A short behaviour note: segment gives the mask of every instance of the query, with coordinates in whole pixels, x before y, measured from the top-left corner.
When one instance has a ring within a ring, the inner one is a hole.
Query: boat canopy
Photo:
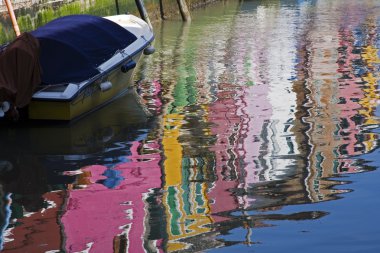
[[[42,84],[56,84],[74,82],[81,82],[99,73],[96,68],[105,61],[112,57],[117,51],[125,48],[137,39],[135,35],[116,23],[102,17],[87,15],[71,15],[58,18],[31,32],[32,35],[37,38],[40,44],[40,61],[42,69]]]

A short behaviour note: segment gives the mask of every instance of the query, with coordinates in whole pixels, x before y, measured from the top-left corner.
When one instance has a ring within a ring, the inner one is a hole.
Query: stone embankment
[[[135,0],[129,0],[125,1],[119,0],[11,0],[17,20],[21,32],[25,32],[33,30],[42,25],[58,17],[73,14],[91,14],[99,16],[105,16],[114,15],[118,13],[130,13],[138,15]],[[177,0],[144,0],[147,11],[151,22],[155,22],[166,19],[176,18],[181,15]],[[0,0],[0,45],[13,40],[15,36],[6,7],[3,0]],[[182,4],[186,2],[189,9],[191,10],[202,7],[219,0],[183,0]]]
[[[94,0],[78,0],[80,1],[72,0],[12,0],[13,7],[16,12],[22,9],[30,9],[32,8],[39,9],[52,6],[60,6],[75,2],[79,2],[81,6],[89,4],[85,2],[94,2]],[[179,15],[177,1],[169,0],[162,0],[161,2],[162,4],[164,17],[168,18],[174,15]],[[160,4],[160,0],[155,0],[145,4],[147,8],[149,13],[152,17],[152,21],[156,21],[161,18]],[[190,10],[202,7],[219,0],[186,0],[187,3]],[[7,16],[7,9],[4,1],[0,1],[0,16]]]

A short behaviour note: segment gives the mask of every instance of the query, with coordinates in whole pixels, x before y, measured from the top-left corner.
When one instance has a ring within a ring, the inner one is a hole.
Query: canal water
[[[155,24],[155,54],[142,60],[135,74],[136,85],[140,98],[128,95],[78,121],[67,124],[33,122],[0,129],[0,223],[1,233],[0,246],[3,252],[231,252],[380,252],[380,228],[379,167],[380,99],[378,89],[380,77],[380,2],[375,0],[286,0],[224,1],[193,12],[192,23],[184,24],[178,19]]]

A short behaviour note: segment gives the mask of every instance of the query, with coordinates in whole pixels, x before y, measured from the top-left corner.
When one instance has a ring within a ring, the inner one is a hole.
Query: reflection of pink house
[[[354,116],[358,114],[358,110],[362,107],[359,102],[364,96],[363,91],[357,82],[362,80],[356,77],[355,78],[353,62],[360,59],[360,54],[355,54],[354,52],[352,31],[347,30],[342,30],[339,32],[340,46],[338,62],[338,71],[342,77],[338,79],[339,83],[339,90],[340,104],[338,104],[341,110],[340,118],[341,117],[340,131],[341,141],[340,149],[343,165],[338,171],[334,171],[334,173],[345,172],[355,172],[360,169],[352,165],[352,160],[344,158],[345,155],[357,155],[362,153],[362,150],[357,149],[358,142],[357,137],[360,132],[360,127],[353,121]],[[340,170],[344,169],[344,171]]]
[[[144,144],[144,148],[150,149],[149,154],[139,154],[138,150],[143,143],[134,140],[131,149],[131,155],[127,157],[128,161],[117,165],[109,171],[105,166],[94,165],[83,168],[83,175],[91,175],[87,178],[83,176],[79,183],[83,183],[84,189],[74,189],[69,191],[66,212],[62,218],[67,252],[75,252],[87,250],[91,252],[126,252],[145,252],[144,243],[147,239],[145,235],[147,227],[146,217],[147,213],[145,199],[150,189],[161,187],[160,153],[154,151],[160,147],[154,143]],[[151,243],[159,248],[159,241]],[[115,175],[106,179],[106,175]],[[101,180],[105,184],[99,184]]]
[[[140,95],[143,99],[143,102],[149,111],[153,112],[158,115],[161,111],[162,107],[162,102],[160,98],[159,97],[159,93],[161,92],[162,88],[160,82],[156,80],[151,81],[153,82],[148,82],[144,83],[144,82],[140,83],[140,88],[142,88]]]
[[[265,77],[267,73],[262,73],[258,64],[259,60],[255,53],[260,54],[264,48],[254,49],[252,44],[247,43],[247,38],[241,38],[242,34],[234,34],[232,42],[228,47],[228,51],[226,57],[231,62],[230,66],[235,66],[235,70],[229,69],[228,73],[224,73],[225,79],[235,80],[235,84],[227,83],[219,83],[216,95],[217,100],[209,106],[209,120],[214,123],[211,129],[211,134],[217,136],[217,142],[210,150],[215,152],[217,173],[218,179],[208,195],[216,201],[211,208],[212,212],[216,213],[233,210],[240,208],[249,208],[255,200],[246,195],[242,196],[233,196],[230,190],[236,188],[242,188],[246,190],[255,183],[260,182],[260,173],[263,169],[259,161],[260,156],[263,143],[261,136],[266,123],[270,119],[271,113],[271,106],[267,98],[269,90],[269,85],[256,76],[260,76]],[[218,217],[214,217],[215,221],[218,222]],[[242,165],[238,161],[243,161]],[[261,44],[263,48],[266,45]],[[236,31],[240,31],[237,27]],[[259,44],[255,44],[255,48]],[[238,22],[237,25],[242,24]]]
[[[209,113],[208,117],[210,121],[214,123],[211,129],[211,134],[218,137],[214,146],[210,148],[210,151],[215,152],[217,180],[213,183],[214,185],[208,194],[209,198],[214,200],[211,209],[212,213],[218,213],[237,209],[239,207],[236,198],[231,194],[230,189],[237,188],[239,183],[237,178],[241,176],[241,172],[236,158],[237,154],[236,150],[238,137],[239,132],[235,129],[240,127],[240,116],[237,115],[237,107],[233,98],[237,87],[231,84],[220,84],[218,89],[222,90],[224,89],[227,91],[219,91],[216,95],[219,99],[209,106]],[[225,220],[218,216],[212,217],[216,223]]]
[[[246,188],[250,184],[264,181],[259,177],[263,169],[262,164],[259,160],[260,154],[264,151],[269,152],[266,150],[262,150],[264,142],[262,137],[263,131],[266,126],[266,122],[270,121],[271,107],[267,99],[269,86],[264,84],[245,88],[245,92],[244,97],[242,97],[241,105],[239,109],[239,115],[242,115],[243,120],[241,130],[241,135],[245,137],[239,148],[239,152],[244,159],[245,163],[245,169],[246,173],[245,180]]]
[[[237,148],[239,156],[244,162],[242,168],[244,172],[241,178],[239,188],[243,188],[247,190],[255,184],[261,182],[266,181],[271,179],[265,177],[265,169],[270,170],[276,168],[271,168],[268,162],[268,156],[270,152],[269,138],[272,112],[272,105],[268,97],[271,91],[270,83],[269,79],[271,78],[269,71],[270,67],[269,60],[263,55],[268,55],[268,40],[267,33],[258,32],[252,27],[255,35],[240,33],[235,34],[233,45],[235,53],[232,60],[236,68],[236,78],[240,88],[236,101],[237,113],[241,120],[239,130],[239,134],[240,138],[237,142]],[[252,207],[255,199],[246,194],[240,201],[240,205],[245,208]],[[266,24],[258,20],[255,24],[261,26],[266,29]],[[239,25],[246,25],[245,18],[237,23]],[[237,27],[236,31],[241,30]]]
[[[265,51],[265,43],[257,43],[257,40],[263,40],[262,34],[256,34],[253,38],[251,34],[237,33],[234,42],[234,46],[237,53],[233,61],[236,66],[236,74],[241,91],[239,95],[239,100],[236,101],[237,113],[241,119],[240,134],[241,138],[238,143],[238,150],[239,156],[244,160],[244,182],[240,183],[240,188],[248,189],[250,184],[260,182],[259,173],[263,169],[258,160],[263,142],[261,135],[266,121],[270,119],[271,111],[271,106],[267,99],[269,85],[262,80],[268,75],[261,68],[263,63],[259,55]],[[253,200],[248,200],[246,196],[243,204],[246,209]],[[238,32],[240,29],[236,29]]]
[[[209,120],[214,123],[211,129],[211,134],[217,136],[217,141],[210,151],[215,152],[217,175],[217,179],[208,196],[216,201],[211,207],[212,213],[234,210],[240,207],[247,208],[251,206],[254,199],[236,197],[231,194],[230,190],[234,188],[243,188],[247,189],[249,185],[260,181],[259,176],[260,169],[259,164],[253,162],[258,159],[260,153],[260,149],[262,142],[260,135],[269,116],[259,112],[270,113],[271,110],[267,108],[268,104],[265,94],[268,88],[264,86],[247,87],[246,89],[236,85],[223,83],[219,85],[219,92],[215,95],[219,98],[209,107]],[[242,157],[245,163],[244,165],[240,165],[237,156]],[[216,222],[220,221],[217,217],[213,217]],[[245,94],[241,94],[243,89]]]

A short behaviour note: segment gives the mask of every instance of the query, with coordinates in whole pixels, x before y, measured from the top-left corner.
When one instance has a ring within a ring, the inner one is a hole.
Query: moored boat
[[[56,19],[41,27],[29,33],[24,33],[11,43],[3,48],[0,53],[0,115],[12,112],[14,108],[26,110],[28,119],[65,120],[71,120],[90,112],[106,104],[129,91],[133,91],[133,71],[142,54],[149,54],[153,52],[150,45],[154,38],[153,30],[145,21],[132,15],[118,15],[106,17],[100,17],[88,15],[71,15]]]

